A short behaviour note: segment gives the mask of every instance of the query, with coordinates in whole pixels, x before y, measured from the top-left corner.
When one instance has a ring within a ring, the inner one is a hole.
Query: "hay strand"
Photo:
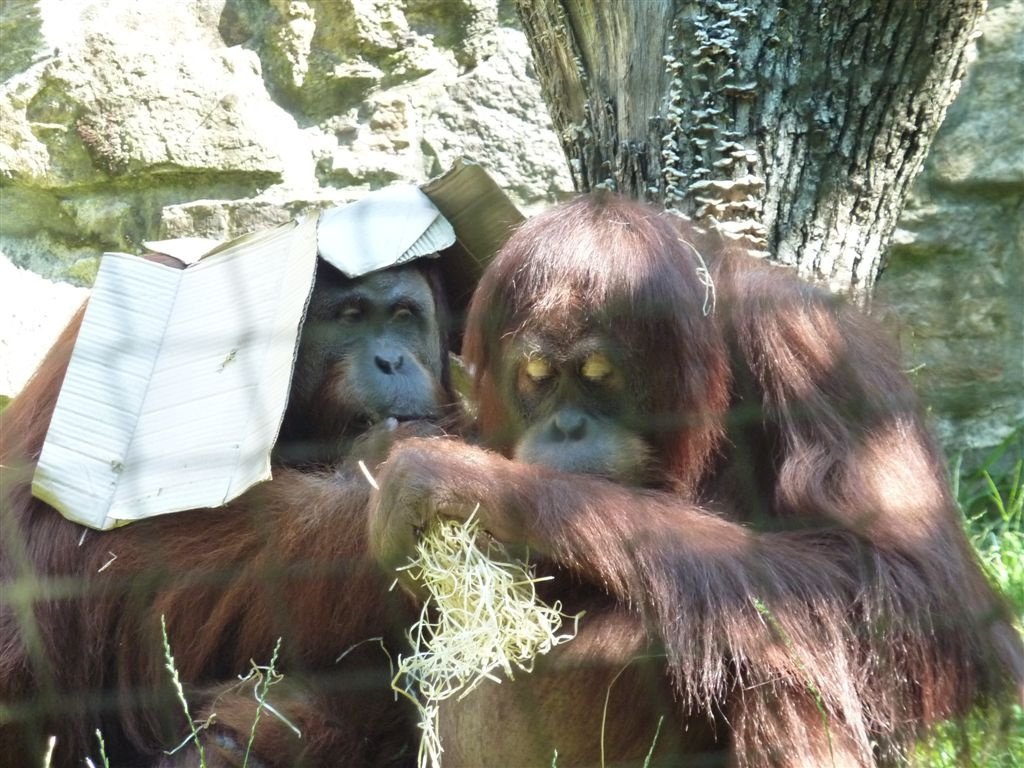
[[[481,536],[475,510],[467,521],[437,520],[422,536],[414,560],[402,569],[427,589],[429,596],[415,625],[409,631],[412,655],[400,659],[392,687],[415,703],[421,715],[422,736],[419,753],[419,768],[440,768],[442,748],[438,731],[438,709],[440,702],[453,697],[463,698],[485,681],[500,683],[503,675],[512,680],[515,672],[532,672],[534,659],[575,636],[579,616],[569,617],[562,613],[560,602],[548,607],[537,597],[536,584],[546,579],[537,578],[529,565],[511,559],[499,544]],[[563,618],[573,619],[572,630],[560,632]]]

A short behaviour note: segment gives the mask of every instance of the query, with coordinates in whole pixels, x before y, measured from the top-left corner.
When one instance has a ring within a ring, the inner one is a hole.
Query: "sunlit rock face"
[[[898,333],[908,369],[925,400],[944,444],[953,450],[978,449],[982,454],[1024,425],[1024,146],[1024,126],[1014,116],[1024,114],[1024,94],[1020,87],[1020,74],[1024,68],[1024,0],[995,0],[982,21],[965,80],[930,151],[925,167],[917,180],[888,253],[889,264],[877,285],[875,307]]]
[[[528,44],[510,12],[493,0],[381,0],[199,0],[187,3],[145,4],[130,0],[11,0],[0,13],[0,35],[13,44],[0,46],[0,252],[11,275],[18,266],[54,280],[88,287],[104,250],[140,252],[143,241],[192,235],[225,238],[274,225],[307,211],[352,200],[395,181],[421,181],[441,173],[460,155],[480,162],[524,211],[545,207],[572,189],[565,162],[533,74]],[[18,319],[0,327],[0,394],[14,394],[52,339],[56,323],[35,320],[41,305],[15,297],[3,310]],[[57,289],[47,303],[63,319],[82,298]]]

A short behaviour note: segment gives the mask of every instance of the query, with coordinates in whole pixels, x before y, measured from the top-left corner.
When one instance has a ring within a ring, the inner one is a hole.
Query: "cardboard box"
[[[33,480],[33,493],[75,522],[105,530],[137,519],[184,510],[220,506],[271,475],[270,457],[287,401],[296,347],[319,255],[352,277],[438,251],[453,307],[463,310],[483,269],[522,216],[480,166],[460,161],[445,175],[418,189],[405,185],[384,190],[356,203],[210,248],[210,242],[192,239],[151,244],[188,264],[180,270],[127,254],[104,255]]]

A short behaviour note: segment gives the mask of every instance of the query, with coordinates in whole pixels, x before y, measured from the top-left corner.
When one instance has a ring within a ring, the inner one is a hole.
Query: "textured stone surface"
[[[5,4],[0,29],[20,45],[5,48],[0,63],[0,176],[4,185],[4,216],[0,244],[13,261],[53,278],[88,283],[103,249],[138,250],[140,242],[180,228],[179,207],[204,199],[231,205],[243,200],[293,210],[292,201],[349,199],[399,179],[420,180],[443,169],[457,155],[467,155],[488,165],[524,208],[547,204],[572,186],[535,85],[527,76],[529,53],[521,32],[500,25],[496,0],[452,0],[441,7],[425,0],[203,0],[186,3],[138,3],[133,0],[21,0]]]
[[[502,51],[480,62],[475,69],[460,78],[437,99],[421,103],[420,109],[426,114],[423,131],[426,152],[434,159],[436,169],[447,167],[459,154],[468,154],[493,170],[494,179],[514,198],[525,200],[553,199],[567,188],[564,164],[536,165],[536,154],[546,157],[563,154],[552,130],[536,131],[537,116],[544,108],[539,88],[533,74],[528,46],[522,34],[510,28],[499,28],[492,33],[494,51]]]
[[[952,447],[986,449],[1024,426],[1024,123],[1018,117],[1024,113],[1024,0],[993,1],[980,29],[975,61],[933,145],[926,166],[917,180],[890,249],[889,264],[876,289],[876,306],[899,336],[908,366],[929,407],[943,442]]]
[[[51,279],[90,285],[103,251],[141,252],[143,241],[191,234],[226,238],[278,223],[306,211],[349,201],[396,180],[422,181],[441,171],[458,155],[482,161],[524,210],[545,206],[572,187],[536,85],[528,78],[528,46],[495,0],[236,0],[157,3],[132,0],[8,0],[0,10],[0,248],[9,262]],[[54,327],[41,313],[35,295],[23,302],[13,291],[1,331],[0,394],[11,394],[49,344]],[[46,302],[79,301],[78,295],[57,292]]]

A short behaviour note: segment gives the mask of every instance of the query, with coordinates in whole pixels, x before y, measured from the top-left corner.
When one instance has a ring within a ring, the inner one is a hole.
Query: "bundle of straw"
[[[392,686],[415,703],[421,715],[420,768],[440,768],[442,748],[438,731],[438,706],[445,699],[465,696],[486,680],[500,683],[499,670],[512,680],[515,669],[530,673],[535,657],[574,637],[579,616],[565,617],[558,602],[549,607],[540,601],[534,587],[540,580],[529,565],[510,559],[502,547],[489,538],[481,549],[479,526],[474,513],[467,521],[437,520],[421,538],[414,560],[404,568],[430,592],[418,621],[409,632],[413,654],[400,660]],[[573,630],[559,634],[563,618],[573,618]]]

